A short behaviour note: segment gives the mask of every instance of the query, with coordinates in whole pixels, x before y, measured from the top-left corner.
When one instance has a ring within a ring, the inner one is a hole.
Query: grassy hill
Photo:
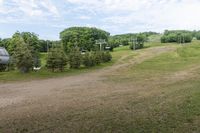
[[[72,74],[73,76],[65,79],[66,84],[59,88],[59,85],[65,83],[56,78],[51,80],[52,82],[59,81],[59,84],[56,85],[56,90],[50,86],[52,94],[45,98],[46,92],[44,91],[40,92],[40,95],[45,94],[42,98],[30,104],[26,105],[26,103],[15,106],[16,111],[22,109],[23,114],[17,115],[12,111],[12,119],[7,117],[8,113],[0,115],[3,121],[0,121],[0,131],[24,132],[84,132],[147,132],[145,133],[154,132],[175,132],[179,133],[200,132],[200,123],[199,119],[200,115],[200,56],[200,41],[194,41],[185,45],[169,44],[162,44],[150,42],[146,44],[146,48],[140,50],[134,51],[129,50],[128,46],[116,48],[113,53],[113,62],[96,67],[91,70],[86,69],[74,70],[70,72],[65,72],[61,74],[56,74],[47,72],[33,73],[21,77],[16,73],[11,73],[10,76],[14,76],[19,78],[19,80],[42,78],[57,77],[63,77]],[[13,79],[2,74],[1,81],[9,81]],[[27,84],[20,83],[23,87],[32,84],[31,87],[38,84],[31,82]],[[36,82],[41,82],[41,87],[45,80]],[[33,88],[35,94],[38,88]],[[68,85],[68,88],[61,88]],[[71,81],[75,84],[70,85]],[[25,91],[26,95],[29,93]],[[52,109],[53,106],[56,110]]]

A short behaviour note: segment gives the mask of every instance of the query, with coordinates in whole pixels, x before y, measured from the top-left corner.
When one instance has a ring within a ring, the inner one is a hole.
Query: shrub
[[[14,56],[15,55],[11,56],[10,57],[8,66],[8,70],[15,70],[16,66],[16,60]]]
[[[16,46],[16,48],[14,52],[14,55],[16,66],[20,71],[20,72],[25,73],[29,72],[30,69],[33,68],[33,63],[34,65],[33,58],[31,52],[28,48],[27,45],[22,43],[22,44]]]
[[[89,67],[91,67],[95,65],[94,62],[94,60],[88,51],[83,57],[82,61],[84,66]]]
[[[83,56],[83,65],[87,67],[91,67],[92,66],[97,65],[104,62],[109,62],[112,58],[111,54],[109,53],[111,52],[106,51],[108,52],[95,51],[97,52],[92,52],[91,54],[87,53]]]
[[[131,50],[136,49],[142,49],[144,47],[144,43],[147,41],[147,37],[146,36],[142,34],[137,34],[139,35],[136,35],[135,41],[133,40],[135,42],[130,45],[130,49],[133,49]]]
[[[101,55],[103,55],[102,58],[103,62],[107,62],[111,61],[112,57],[110,53],[109,52],[105,52]]]
[[[47,65],[46,65],[49,70],[50,68],[53,72],[58,69],[58,70],[63,71],[65,66],[67,65],[67,58],[62,48],[53,48],[48,52],[47,61]]]
[[[200,32],[196,33],[196,39],[199,40],[200,40]]]
[[[181,43],[187,43],[191,42],[193,38],[192,33],[185,31],[166,31],[162,37],[161,38],[161,43],[174,43],[172,42]]]
[[[93,60],[94,58],[94,63],[95,65],[99,65],[102,61],[102,53],[99,51],[94,51],[96,52],[92,52]]]
[[[70,50],[69,57],[69,62],[70,68],[76,68],[74,69],[80,68],[82,59],[82,57],[81,53],[78,48],[74,48]]]
[[[7,66],[8,65],[2,64],[0,64],[0,72],[2,72],[6,70]]]

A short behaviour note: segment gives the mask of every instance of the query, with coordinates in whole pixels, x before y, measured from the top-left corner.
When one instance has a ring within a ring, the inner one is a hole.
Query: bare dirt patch
[[[118,84],[117,86],[113,83],[104,82],[105,78],[110,75],[115,73],[116,75],[119,70],[124,69],[135,64],[141,63],[147,59],[152,58],[160,54],[171,51],[176,49],[173,47],[159,47],[151,48],[140,51],[138,51],[138,55],[132,59],[131,58],[127,61],[122,64],[121,60],[123,60],[129,57],[123,57],[115,64],[113,66],[101,69],[94,72],[82,74],[74,76],[70,76],[66,77],[41,80],[30,81],[26,82],[12,83],[0,84],[0,126],[1,124],[0,130],[9,132],[16,131],[16,127],[19,126],[14,122],[21,123],[23,128],[23,120],[26,119],[30,120],[31,119],[37,119],[37,117],[43,118],[43,115],[47,117],[53,113],[51,112],[58,114],[54,117],[62,120],[62,114],[59,114],[61,110],[66,109],[70,114],[70,111],[76,112],[76,110],[81,109],[81,113],[83,113],[85,109],[92,108],[98,105],[110,106],[111,101],[121,103],[119,102],[123,102],[123,98],[116,99],[115,95],[119,94],[123,94],[129,96],[127,93],[139,90],[140,89],[144,89],[143,86],[139,86],[131,84],[127,84],[126,86]],[[34,132],[44,131],[45,127],[39,126],[37,130],[35,129],[28,129]],[[55,123],[49,127],[56,128],[56,125],[61,123]],[[109,103],[104,101],[109,97]],[[45,122],[45,120],[41,120],[41,123]],[[30,121],[30,128],[32,123]],[[180,75],[185,73],[179,73]],[[32,128],[36,128],[36,126]]]

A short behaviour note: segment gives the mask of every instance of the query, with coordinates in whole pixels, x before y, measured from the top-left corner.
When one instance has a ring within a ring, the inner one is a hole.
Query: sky
[[[33,32],[39,35],[39,38],[44,39],[55,40],[59,40],[59,33],[65,29],[74,26],[82,26],[95,27],[100,28],[107,31],[111,33],[111,35],[127,33],[132,33],[148,31],[162,32],[166,29],[172,30],[176,29],[195,30],[200,30],[200,0],[0,0],[0,38],[4,38],[11,37],[14,32],[18,31],[22,32],[24,31]]]

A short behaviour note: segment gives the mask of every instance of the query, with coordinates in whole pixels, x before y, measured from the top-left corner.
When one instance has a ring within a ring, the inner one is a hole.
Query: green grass
[[[40,53],[41,66],[44,67],[45,67],[46,63],[47,53]]]
[[[86,68],[82,67],[78,69],[66,69],[62,72],[50,72],[52,71],[45,69],[47,68],[42,68],[40,71],[36,72],[31,72],[24,74],[21,73],[17,71],[5,72],[1,72],[0,75],[0,82],[5,82],[22,81],[26,81],[38,79],[42,79],[58,77],[69,76],[75,75],[83,73],[89,72],[109,66],[113,64],[112,60],[111,62],[101,64],[97,66],[89,68]]]
[[[50,112],[50,114],[39,115],[35,118],[28,117],[22,120],[21,119],[13,121],[13,128],[18,127],[21,131],[30,129],[48,132],[54,131],[61,132],[80,132],[84,133],[93,132],[91,133],[100,132],[98,133],[104,132],[111,133],[109,132],[120,133],[158,133],[196,133],[200,132],[200,71],[200,45],[200,41],[194,41],[193,43],[178,47],[176,51],[165,53],[156,57],[147,60],[141,63],[116,72],[115,75],[111,75],[101,84],[110,86],[105,90],[101,89],[95,93],[90,93],[96,96],[85,95],[84,100],[76,101],[76,97],[73,97],[77,103],[69,107],[63,106],[61,110],[56,110],[56,112]],[[119,58],[126,56],[125,62],[131,59],[136,54],[132,51],[128,50],[128,47],[119,47],[113,51],[113,62],[107,66],[114,64]],[[78,97],[84,96],[84,91],[82,90]],[[95,94],[102,91],[106,91],[101,95],[95,95]],[[95,90],[95,88],[91,88],[88,93],[91,91]],[[92,97],[87,102],[87,97]],[[73,70],[76,72],[81,70]],[[182,74],[180,73],[186,73],[186,75]]]
[[[123,114],[123,112],[118,112],[121,120],[120,121],[123,126],[118,128],[117,131],[130,132],[163,132],[161,133],[175,132],[179,133],[200,132],[200,89],[200,44],[199,40],[194,42],[180,47],[175,51],[166,53],[151,59],[147,60],[142,63],[135,66],[129,68],[118,73],[117,77],[111,76],[108,81],[113,82],[117,85],[123,83],[124,85],[128,85],[132,84],[138,87],[142,87],[143,89],[133,93],[128,92],[130,93],[125,96],[127,98],[126,105],[124,104],[120,109],[128,108],[131,111],[127,111],[126,110],[127,114]],[[184,73],[186,74],[180,74],[180,77],[175,74]],[[110,126],[116,125],[118,123],[114,123]],[[170,79],[170,75],[172,76]]]
[[[118,93],[107,94],[105,97],[102,97],[103,103],[95,106],[91,109],[79,110],[78,116],[74,112],[70,112],[71,119],[66,119],[71,121],[79,119],[73,127],[73,129],[77,129],[77,132],[123,132],[130,133],[134,132],[139,133],[159,132],[164,133],[174,132],[181,133],[200,132],[200,88],[200,66],[200,47],[200,42],[196,41],[193,43],[178,47],[176,51],[166,53],[145,61],[135,66],[129,67],[120,71],[120,69],[116,74],[117,76],[112,75],[105,82],[119,87],[120,86],[122,90]],[[120,54],[125,53],[129,55],[135,52],[127,51],[126,47],[116,49],[121,52],[116,55],[120,56]],[[179,75],[182,76],[186,76],[185,78],[173,76],[172,74],[186,72],[186,75]],[[196,71],[189,72],[192,67],[197,67]],[[58,128],[65,128],[62,125]],[[70,115],[66,113],[66,118]],[[130,89],[126,90],[128,85]],[[171,74],[173,78],[169,78]]]
[[[0,82],[4,82],[19,81],[25,81],[37,79],[43,79],[57,77],[67,76],[74,75],[82,73],[84,73],[92,71],[113,65],[118,59],[124,55],[131,53],[133,52],[130,49],[129,51],[129,47],[125,46],[126,47],[121,47],[114,49],[114,52],[111,52],[111,53],[113,57],[112,61],[108,62],[109,63],[104,63],[94,67],[90,68],[81,67],[80,69],[68,69],[66,68],[64,72],[51,72],[51,71],[46,69],[45,67],[47,55],[46,53],[40,53],[41,64],[42,68],[40,71],[36,72],[32,72],[25,74],[23,74],[17,71],[4,72],[0,72]]]
[[[172,52],[165,53],[161,55],[151,59],[149,59],[143,62],[142,63],[132,67],[124,72],[123,70],[122,79],[120,79],[117,77],[118,80],[122,80],[123,79],[127,80],[128,78],[131,79],[136,76],[138,80],[142,80],[138,78],[140,77],[142,78],[150,76],[153,74],[159,76],[159,75],[168,74],[179,71],[184,70],[193,66],[195,66],[200,65],[200,42],[198,41],[194,41],[194,42],[189,44],[177,47],[177,50]],[[173,46],[176,44],[169,44]]]

